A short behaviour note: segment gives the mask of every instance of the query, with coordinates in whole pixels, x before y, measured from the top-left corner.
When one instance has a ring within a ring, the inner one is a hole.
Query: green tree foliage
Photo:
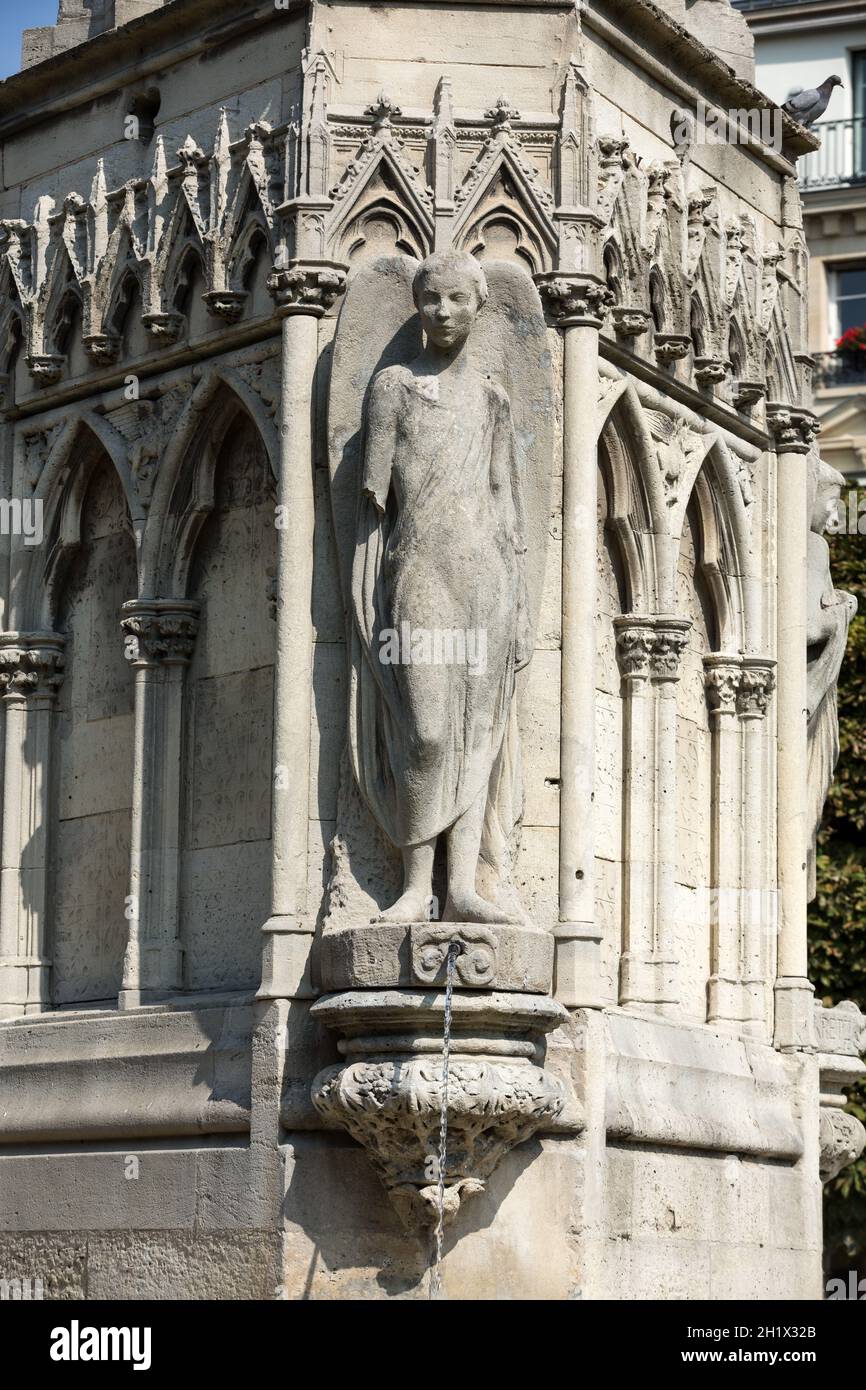
[[[817,873],[818,894],[810,909],[810,973],[818,998],[831,1005],[847,998],[856,1001],[866,1012],[866,534],[840,534],[830,539],[834,585],[856,595],[860,608],[851,625],[845,661],[839,683],[840,756],[834,783],[830,792],[818,844]],[[844,1171],[825,1188],[825,1235],[831,1262],[838,1267],[866,1266],[866,1153],[860,1161]],[[866,1122],[866,1084],[850,1091],[849,1110]]]

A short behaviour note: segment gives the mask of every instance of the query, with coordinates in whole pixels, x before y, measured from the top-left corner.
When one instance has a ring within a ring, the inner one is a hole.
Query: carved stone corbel
[[[442,1048],[444,994],[418,991],[357,991],[324,997],[311,1008],[312,1017],[339,1033],[344,1061],[319,1073],[313,1084],[312,1101],[328,1124],[346,1129],[361,1144],[406,1226],[417,1231],[433,1225],[438,1217],[438,1159],[444,1083]],[[481,1191],[503,1155],[545,1127],[554,1127],[566,1105],[566,1089],[560,1080],[537,1064],[537,1044],[566,1017],[564,1008],[546,996],[472,991],[453,995],[452,1039],[448,1075],[448,1143],[444,1178],[446,1223],[455,1218],[462,1199]]]
[[[866,1019],[853,1001],[843,1001],[831,1009],[815,1004],[815,1030],[820,1072],[820,1119],[819,1132],[820,1154],[819,1165],[822,1182],[827,1183],[845,1168],[858,1159],[866,1147],[866,1131],[857,1117],[843,1110],[847,1100],[844,1088],[861,1079],[866,1070],[860,1054],[866,1049]]]

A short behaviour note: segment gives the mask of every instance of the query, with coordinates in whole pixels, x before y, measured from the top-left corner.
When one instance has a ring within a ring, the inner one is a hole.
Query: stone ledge
[[[606,1118],[608,1137],[624,1141],[726,1153],[745,1154],[796,1161],[804,1152],[804,1138],[795,1108],[794,1069],[797,1065],[768,1046],[715,1031],[703,1026],[678,1024],[611,1011],[607,1016],[608,1067]]]
[[[0,1144],[247,1132],[250,1122],[252,1008],[241,1004],[194,1009],[42,1016],[0,1026]]]

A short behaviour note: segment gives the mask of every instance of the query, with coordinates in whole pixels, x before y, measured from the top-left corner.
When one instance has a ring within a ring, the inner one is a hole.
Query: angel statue
[[[520,313],[529,339],[543,323],[534,285],[522,269],[502,264],[495,275],[499,299],[481,334],[489,293],[486,273],[474,256],[448,250],[419,263],[402,257],[383,258],[344,309],[335,353],[331,413],[358,384],[352,327],[374,303],[372,284],[379,280],[374,312],[394,317],[395,334],[371,367],[361,408],[362,428],[348,446],[339,438],[332,483],[336,523],[353,541],[344,547],[344,574],[350,630],[349,747],[352,770],[363,800],[402,861],[402,892],[377,920],[404,923],[424,921],[430,914],[435,850],[441,834],[447,847],[447,891],[442,920],[471,923],[521,923],[527,919],[511,879],[511,839],[522,809],[515,695],[517,673],[531,660],[533,617],[527,577],[528,531],[525,462],[535,440],[533,429],[516,432],[509,393],[485,366],[519,369]],[[543,489],[534,481],[531,491],[534,513]],[[536,424],[539,437],[545,435],[544,402]]]
[[[811,510],[807,555],[807,686],[808,714],[808,796],[811,839],[808,858],[808,894],[810,902],[816,895],[815,841],[839,753],[837,702],[837,681],[846,646],[849,625],[857,607],[857,600],[853,595],[834,588],[830,570],[829,547],[824,535],[836,514],[844,477],[814,454],[810,459],[810,488]]]

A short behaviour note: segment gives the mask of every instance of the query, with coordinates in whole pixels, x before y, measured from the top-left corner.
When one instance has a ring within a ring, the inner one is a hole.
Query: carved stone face
[[[841,494],[841,481],[833,469],[821,473],[810,520],[811,529],[818,534],[822,534],[829,529],[835,529],[838,524],[838,510]]]
[[[471,274],[453,266],[430,267],[418,289],[417,304],[423,328],[429,342],[440,348],[447,349],[460,345],[467,339],[481,306],[481,300],[476,282]]]

